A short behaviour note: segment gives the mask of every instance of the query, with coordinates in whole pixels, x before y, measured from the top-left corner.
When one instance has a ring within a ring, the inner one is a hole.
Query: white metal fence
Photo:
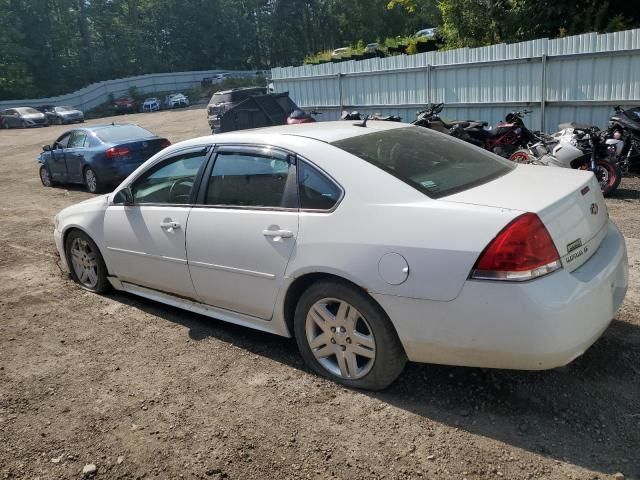
[[[593,33],[551,40],[543,39],[513,44],[502,44],[472,49],[462,49],[310,66],[276,68],[272,70],[272,81],[277,92],[289,91],[292,99],[302,107],[323,112],[322,120],[336,119],[342,109],[356,109],[365,113],[400,114],[405,121],[412,121],[418,108],[430,102],[445,102],[443,117],[453,119],[482,119],[497,123],[510,110],[527,108],[534,111],[526,122],[531,128],[554,131],[560,122],[575,121],[604,126],[612,112],[612,105],[640,105],[640,29],[606,34]]]
[[[131,87],[135,87],[139,92],[144,93],[185,90],[200,85],[202,79],[224,72],[230,73],[234,76],[240,77],[255,76],[256,72],[252,71],[206,70],[202,71],[163,73],[151,74],[99,82],[90,85],[70,94],[46,98],[21,100],[0,101],[0,109],[23,106],[56,105],[64,105],[73,106],[85,110],[93,108],[107,101],[111,93],[116,98],[128,93]]]

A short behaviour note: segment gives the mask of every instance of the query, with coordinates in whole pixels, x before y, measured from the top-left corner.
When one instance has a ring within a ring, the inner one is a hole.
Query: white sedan
[[[66,208],[55,218],[55,242],[75,281],[88,290],[100,293],[114,288],[228,322],[296,338],[302,356],[313,370],[345,385],[369,389],[383,389],[399,375],[407,361],[514,369],[545,369],[565,365],[583,353],[604,332],[623,300],[629,282],[625,241],[610,217],[593,173],[515,164],[448,136],[427,129],[388,122],[371,121],[365,126],[344,122],[314,123],[229,133],[195,139],[169,146],[138,168],[112,193]]]

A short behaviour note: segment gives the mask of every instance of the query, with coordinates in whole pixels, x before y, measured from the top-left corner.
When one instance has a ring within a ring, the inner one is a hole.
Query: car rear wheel
[[[52,179],[50,171],[46,165],[41,165],[39,170],[39,174],[42,184],[46,187],[51,187],[55,184],[54,183]]]
[[[297,304],[294,320],[294,328],[298,347],[305,362],[317,373],[349,387],[376,390],[384,389],[400,375],[407,361],[405,352],[389,319],[377,304],[365,293],[346,283],[330,281],[323,281],[312,285],[302,295]]]
[[[89,236],[78,230],[73,230],[68,234],[65,245],[65,251],[72,278],[77,283],[84,289],[97,293],[103,293],[110,290],[111,286],[107,278],[107,269],[101,254],[97,246]]]
[[[84,171],[84,182],[87,189],[90,193],[99,193],[103,187],[96,174],[94,170],[90,167],[86,167]]]

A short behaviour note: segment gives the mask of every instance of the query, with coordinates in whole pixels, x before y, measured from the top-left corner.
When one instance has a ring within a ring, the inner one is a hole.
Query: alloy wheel
[[[376,343],[371,326],[362,314],[350,304],[342,300],[331,298],[324,298],[314,303],[307,313],[305,324],[306,338],[312,354],[324,369],[339,378],[352,380],[362,378],[370,372],[376,359]]]
[[[84,286],[90,289],[96,288],[98,281],[98,265],[97,256],[87,241],[81,238],[75,238],[72,242],[70,251],[71,255],[71,261],[74,272],[79,282]]]
[[[86,185],[88,190],[92,193],[96,192],[97,188],[97,179],[95,173],[91,168],[87,168],[85,172],[85,183]]]
[[[46,167],[43,166],[40,170],[40,177],[43,185],[47,187],[48,187],[52,186],[52,182],[51,177],[49,171]]]

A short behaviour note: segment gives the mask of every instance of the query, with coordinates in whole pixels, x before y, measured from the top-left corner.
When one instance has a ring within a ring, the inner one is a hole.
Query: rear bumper
[[[429,301],[386,295],[373,295],[390,317],[410,360],[420,362],[492,368],[539,370],[565,365],[584,353],[604,332],[622,303],[628,286],[628,269],[626,247],[622,235],[613,223],[609,222],[607,234],[597,251],[585,264],[572,272],[564,269],[539,279],[521,284],[470,280],[466,282],[459,296],[450,302]]]

